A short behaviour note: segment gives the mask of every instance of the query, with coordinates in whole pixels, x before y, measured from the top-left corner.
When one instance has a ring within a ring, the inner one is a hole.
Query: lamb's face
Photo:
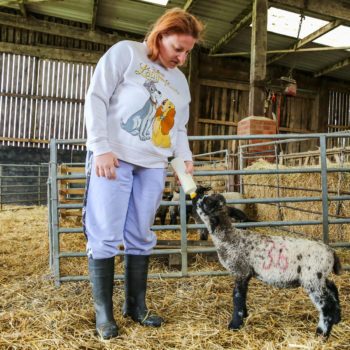
[[[193,204],[198,214],[209,229],[210,227],[210,223],[214,217],[218,216],[224,211],[226,211],[226,200],[222,195],[218,194],[205,195],[197,192],[197,196],[193,200]]]

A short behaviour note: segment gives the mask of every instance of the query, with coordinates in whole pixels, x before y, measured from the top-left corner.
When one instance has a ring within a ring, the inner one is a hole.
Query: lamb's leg
[[[306,289],[312,301],[318,310],[319,312],[319,321],[317,329],[315,334],[322,334],[326,337],[329,337],[333,324],[339,323],[340,319],[340,310],[339,303],[337,300],[337,294],[334,289],[335,285],[328,281],[322,286],[316,286],[310,287]]]
[[[329,292],[334,301],[333,318],[333,322],[334,324],[338,324],[340,322],[341,318],[341,312],[339,299],[339,295],[338,290],[335,284],[331,281],[327,279],[326,280],[326,285]]]
[[[246,298],[248,287],[248,285],[250,278],[236,278],[233,291],[233,300],[234,310],[231,321],[228,327],[230,329],[237,329],[243,324],[243,320],[246,316],[247,318]]]

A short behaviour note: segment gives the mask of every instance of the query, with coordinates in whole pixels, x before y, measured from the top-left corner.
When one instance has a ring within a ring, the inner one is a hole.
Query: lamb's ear
[[[222,202],[219,200],[210,196],[206,197],[205,196],[203,203],[205,212],[210,215],[211,214],[213,214],[219,211],[222,207]]]

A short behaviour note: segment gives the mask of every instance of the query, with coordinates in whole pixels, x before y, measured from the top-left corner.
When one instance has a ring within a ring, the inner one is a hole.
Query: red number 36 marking
[[[267,263],[264,262],[262,267],[266,270],[268,270],[274,265],[276,258],[274,260],[273,253],[276,248],[276,245],[274,241],[268,239],[264,241],[266,246],[270,244],[271,245],[269,250],[268,253],[269,262]],[[282,246],[279,250],[277,258],[277,265],[280,269],[284,271],[288,268],[289,264],[288,259],[283,253],[286,249],[286,245],[282,245]]]

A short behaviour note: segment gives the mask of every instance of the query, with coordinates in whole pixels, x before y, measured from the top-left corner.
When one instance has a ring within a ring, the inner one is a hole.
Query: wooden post
[[[328,118],[329,96],[329,88],[326,80],[322,79],[319,90],[318,97],[319,95],[317,110],[318,108],[318,117],[316,121],[314,121],[314,123],[318,122],[318,125],[313,125],[314,129],[311,130],[318,130],[319,132],[326,133],[328,132]]]
[[[199,135],[199,116],[200,104],[199,106],[200,100],[200,85],[198,76],[199,68],[199,50],[196,46],[191,52],[190,59],[190,65],[189,69],[188,82],[190,90],[191,95],[190,112],[190,118],[188,124],[188,135]],[[191,147],[194,155],[199,153],[199,142],[194,142]]]
[[[264,88],[266,73],[266,61],[267,39],[267,18],[268,0],[254,0],[253,3],[252,28],[251,47],[250,78],[249,105],[248,116],[264,116],[264,106],[265,92]]]

